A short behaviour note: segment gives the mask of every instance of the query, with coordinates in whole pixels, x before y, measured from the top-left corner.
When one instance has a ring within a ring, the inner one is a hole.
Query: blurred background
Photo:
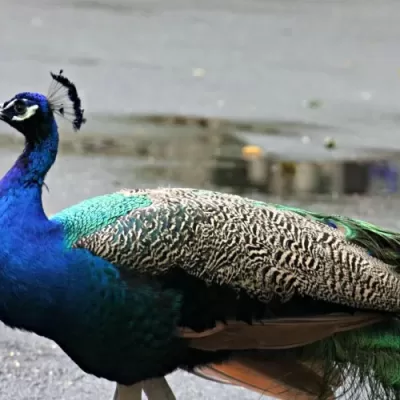
[[[183,186],[215,189],[270,201],[292,204],[315,210],[358,217],[398,230],[400,146],[399,124],[400,54],[398,45],[400,5],[397,1],[348,0],[344,1],[266,0],[2,0],[0,18],[0,103],[22,90],[47,92],[50,82],[49,72],[63,69],[81,93],[88,120],[81,133],[75,135],[67,123],[60,121],[61,153],[47,180],[50,191],[44,193],[46,210],[51,214],[84,198],[128,187]],[[0,327],[0,399],[63,399],[90,400],[111,398],[113,384],[83,374],[52,342]],[[210,383],[176,372],[169,379],[179,399],[260,399],[259,395]],[[0,174],[9,168],[21,149],[22,139],[3,123],[0,127]]]

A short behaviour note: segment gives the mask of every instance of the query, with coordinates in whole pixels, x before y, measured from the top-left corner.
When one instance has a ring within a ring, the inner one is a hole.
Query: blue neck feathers
[[[58,137],[58,130],[56,122],[53,118],[50,124],[46,124],[41,128],[47,130],[46,134],[36,141],[28,140],[26,141],[24,150],[13,166],[0,182],[0,194],[7,190],[17,190],[21,188],[25,189],[29,187],[34,187],[39,188],[43,185],[45,176],[55,161],[57,154],[59,138]]]
[[[56,241],[61,235],[51,229],[51,224],[44,213],[41,195],[44,178],[56,159],[58,142],[58,132],[55,120],[42,126],[41,137],[39,141],[27,140],[23,152],[12,167],[0,182],[0,236],[2,240],[0,255],[0,291],[2,298],[0,305],[0,319],[7,324],[28,329],[40,327],[42,319],[47,317],[45,311],[53,307],[53,299],[51,293],[51,280],[55,278],[53,274],[47,274],[46,255],[38,247],[48,248],[50,244],[50,237],[46,232],[53,232],[52,240]]]
[[[22,153],[13,166],[3,178],[0,182],[0,210],[7,213],[7,210],[1,210],[1,203],[6,202],[9,212],[12,212],[12,204],[17,205],[17,208],[21,206],[21,202],[33,210],[36,210],[36,214],[44,214],[41,196],[44,180],[47,173],[55,161],[57,154],[59,138],[56,121],[52,118],[51,122],[41,125],[42,132],[40,139],[36,140],[26,140],[25,147]]]

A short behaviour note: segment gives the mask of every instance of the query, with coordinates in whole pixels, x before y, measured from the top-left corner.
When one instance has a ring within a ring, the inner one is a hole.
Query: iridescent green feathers
[[[106,227],[114,223],[117,219],[126,215],[133,210],[138,208],[150,206],[152,202],[148,196],[144,195],[132,196],[128,196],[118,193],[110,194],[91,198],[66,209],[59,213],[53,216],[52,220],[63,225],[65,234],[67,247],[70,247],[81,239],[101,230]]]
[[[314,366],[319,370],[326,385],[326,390],[341,386],[338,393],[352,399],[395,400],[400,399],[400,323],[396,319],[388,322],[352,331],[337,334],[327,339],[299,348],[278,351],[280,358],[288,357],[303,361]]]

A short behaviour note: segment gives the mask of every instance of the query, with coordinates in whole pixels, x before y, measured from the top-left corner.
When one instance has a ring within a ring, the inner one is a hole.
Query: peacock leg
[[[177,400],[173,392],[164,376],[163,378],[152,379],[143,382],[143,390],[149,400]]]
[[[142,382],[140,382],[132,386],[126,386],[118,384],[117,384],[113,400],[141,400],[142,398],[142,386],[143,386]]]

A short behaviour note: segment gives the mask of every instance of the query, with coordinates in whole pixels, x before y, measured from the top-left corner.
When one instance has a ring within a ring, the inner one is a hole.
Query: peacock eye
[[[14,110],[17,114],[21,115],[25,113],[27,108],[26,103],[21,100],[16,100],[13,106]]]

